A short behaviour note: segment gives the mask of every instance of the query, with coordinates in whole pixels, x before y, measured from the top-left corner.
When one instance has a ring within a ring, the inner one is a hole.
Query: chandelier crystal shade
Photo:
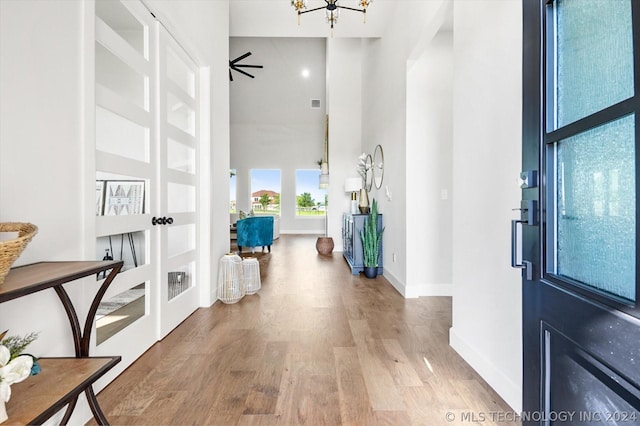
[[[324,9],[326,18],[332,29],[333,29],[334,25],[338,21],[340,9],[344,9],[363,13],[363,22],[366,22],[366,13],[367,7],[371,4],[373,0],[358,0],[356,1],[358,8],[338,5],[338,0],[324,0],[326,5],[309,9],[307,9],[307,0],[291,0],[291,4],[297,12],[298,18],[298,24],[300,24],[300,17],[302,14]]]

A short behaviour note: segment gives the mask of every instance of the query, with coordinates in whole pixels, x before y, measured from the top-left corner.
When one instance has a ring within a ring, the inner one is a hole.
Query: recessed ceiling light
[[[302,70],[302,73],[301,73],[304,78],[308,78],[310,75],[310,71],[306,68]]]

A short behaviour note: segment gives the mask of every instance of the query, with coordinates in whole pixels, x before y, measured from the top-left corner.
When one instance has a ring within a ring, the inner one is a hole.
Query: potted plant
[[[370,212],[367,218],[365,219],[363,228],[360,231],[360,236],[363,248],[363,257],[364,273],[367,278],[375,278],[377,275],[379,253],[379,249],[382,239],[384,228],[378,230],[378,220],[377,203],[375,199],[373,199]]]

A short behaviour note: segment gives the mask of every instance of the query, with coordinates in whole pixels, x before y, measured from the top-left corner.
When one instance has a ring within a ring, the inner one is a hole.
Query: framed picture
[[[104,216],[113,215],[126,215],[143,214],[144,205],[145,185],[145,181],[130,181],[121,180],[117,181],[106,181],[105,191],[104,212]]]
[[[100,216],[104,214],[104,207],[105,187],[105,181],[100,180],[96,180],[96,216]]]

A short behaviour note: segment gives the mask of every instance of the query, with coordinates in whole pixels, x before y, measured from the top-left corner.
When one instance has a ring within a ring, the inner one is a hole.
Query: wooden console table
[[[79,395],[84,391],[94,417],[99,424],[109,425],[98,403],[92,387],[94,383],[121,360],[121,356],[105,357],[89,357],[89,349],[91,333],[97,309],[107,289],[124,264],[122,261],[75,261],[73,262],[43,262],[12,268],[0,286],[0,303],[18,298],[47,289],[53,288],[62,303],[70,323],[74,343],[75,357],[65,358],[40,358],[41,373],[22,382],[12,385],[12,398],[7,404],[8,420],[2,425],[26,425],[43,423],[66,405],[67,409],[60,424],[67,424],[74,409]],[[110,270],[94,297],[82,330],[74,307],[62,284]]]

